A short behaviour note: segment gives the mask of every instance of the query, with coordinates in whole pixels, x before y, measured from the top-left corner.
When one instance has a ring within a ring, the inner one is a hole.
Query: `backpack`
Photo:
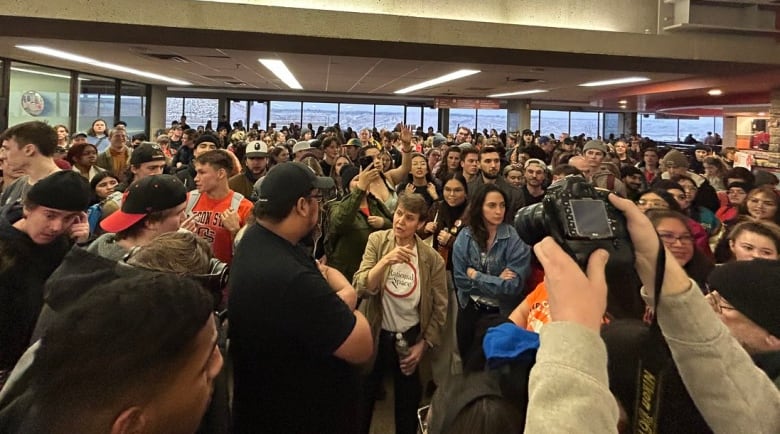
[[[185,211],[185,215],[188,216],[190,215],[194,207],[197,203],[201,196],[201,192],[197,190],[189,191],[189,195]],[[243,195],[237,192],[233,191],[233,196],[231,200],[230,208],[236,211],[238,210],[242,200],[245,199]]]
[[[90,206],[87,210],[87,220],[89,224],[90,234],[94,234],[99,224],[102,219],[103,213],[102,202],[100,202]]]

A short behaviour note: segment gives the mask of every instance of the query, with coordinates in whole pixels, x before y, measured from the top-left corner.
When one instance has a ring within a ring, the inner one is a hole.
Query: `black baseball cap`
[[[91,195],[90,185],[83,176],[71,170],[66,170],[57,172],[42,179],[32,186],[26,196],[28,200],[40,206],[65,211],[83,211],[89,206],[89,202]]]
[[[260,187],[259,198],[257,202],[257,208],[265,213],[276,214],[290,208],[299,198],[309,196],[313,189],[319,189],[323,190],[333,188],[335,184],[331,177],[318,177],[311,168],[301,162],[286,162],[273,167],[265,177]]]
[[[175,207],[187,201],[187,188],[173,175],[151,175],[132,183],[127,189],[125,197],[120,210],[113,213],[100,222],[100,226],[104,230],[113,234],[127,229],[151,213],[166,210]]]
[[[161,146],[159,144],[150,142],[143,142],[132,151],[130,162],[131,165],[137,166],[144,163],[155,161],[165,161],[166,157],[162,150]]]

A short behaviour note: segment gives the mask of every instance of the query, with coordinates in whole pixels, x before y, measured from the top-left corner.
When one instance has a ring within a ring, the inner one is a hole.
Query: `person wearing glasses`
[[[676,211],[660,209],[653,209],[646,213],[664,245],[691,278],[703,288],[706,282],[707,277],[714,267],[712,260],[695,247],[695,238],[690,229],[690,219],[684,215]]]
[[[664,190],[672,196],[679,207],[679,212],[685,215],[691,207],[691,203],[685,189],[678,183],[668,180],[662,179],[655,183],[654,188]],[[687,224],[692,235],[694,236],[696,248],[709,257],[714,258],[712,251],[709,245],[709,232],[696,220],[687,215]]]

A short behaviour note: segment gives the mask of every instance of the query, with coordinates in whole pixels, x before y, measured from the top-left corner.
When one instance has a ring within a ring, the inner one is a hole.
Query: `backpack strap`
[[[244,197],[241,193],[234,191],[233,192],[233,196],[231,202],[231,207],[234,211],[238,211],[240,205]]]
[[[200,192],[197,190],[193,190],[189,192],[189,195],[185,211],[185,215],[188,216],[190,215],[194,207],[197,203],[200,197]]]

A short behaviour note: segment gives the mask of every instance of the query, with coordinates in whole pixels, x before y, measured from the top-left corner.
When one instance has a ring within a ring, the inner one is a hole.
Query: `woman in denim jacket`
[[[475,331],[479,331],[481,321],[496,314],[506,317],[519,304],[525,280],[529,274],[531,253],[529,246],[521,240],[513,227],[503,222],[506,209],[507,196],[500,188],[492,184],[488,184],[478,189],[467,212],[468,225],[458,236],[452,250],[454,279],[460,308],[456,324],[458,345],[464,363],[468,359],[475,335]]]

